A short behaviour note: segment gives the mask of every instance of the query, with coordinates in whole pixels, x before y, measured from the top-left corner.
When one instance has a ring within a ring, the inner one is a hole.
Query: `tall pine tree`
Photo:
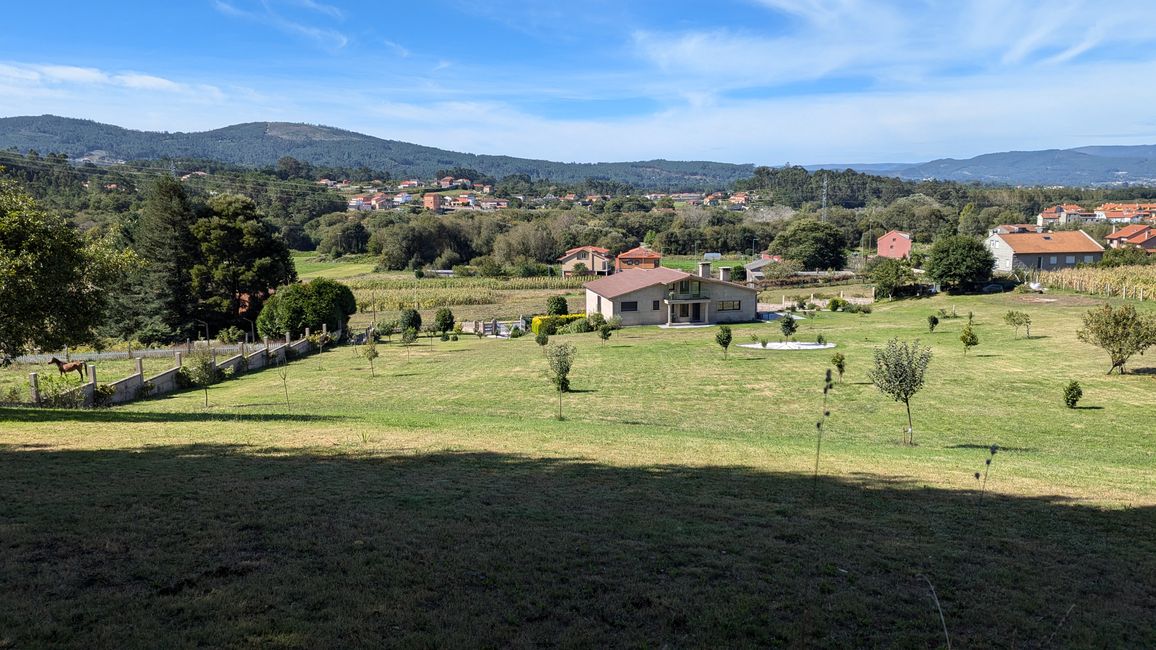
[[[161,176],[149,190],[137,228],[135,240],[137,253],[144,261],[143,297],[142,308],[147,315],[148,329],[159,338],[183,338],[196,332],[195,316],[196,302],[191,279],[191,270],[197,258],[197,243],[191,232],[191,225],[195,219],[195,214],[188,197],[180,182],[169,176]]]

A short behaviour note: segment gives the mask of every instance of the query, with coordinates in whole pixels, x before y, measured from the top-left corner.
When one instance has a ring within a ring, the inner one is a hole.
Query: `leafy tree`
[[[0,357],[20,354],[31,348],[55,349],[92,340],[105,304],[103,287],[109,280],[105,261],[98,253],[87,248],[77,231],[62,219],[40,210],[31,198],[10,181],[0,179]]]
[[[893,297],[898,290],[914,281],[914,275],[909,261],[889,258],[875,258],[879,261],[874,262],[868,274],[869,279],[875,286],[877,291],[888,298]]]
[[[979,340],[977,335],[974,331],[970,323],[965,325],[961,332],[960,339],[964,347],[965,355],[973,347],[979,345]]]
[[[407,330],[412,329],[416,332],[419,331],[422,325],[422,319],[420,313],[414,309],[403,309],[400,314],[398,321],[399,330],[403,333]]]
[[[1021,327],[1027,327],[1026,337],[1030,339],[1030,331],[1031,319],[1030,315],[1025,312],[1015,310],[1011,310],[1006,313],[1003,320],[1007,324],[1013,327],[1015,332],[1014,337],[1018,339],[1018,329]]]
[[[546,307],[547,315],[568,315],[568,305],[565,296],[552,296],[548,298]]]
[[[448,331],[453,329],[455,320],[453,312],[447,307],[442,307],[437,310],[434,319],[434,330],[444,335]]]
[[[836,352],[832,357],[831,362],[838,373],[840,381],[842,383],[844,372],[845,372],[846,362],[844,354],[840,352]]]
[[[575,264],[572,268],[572,274],[576,276],[583,276],[588,274],[589,270],[587,266],[583,263],[580,262]]]
[[[182,365],[181,371],[187,380],[193,385],[201,388],[204,393],[204,405],[206,409],[209,405],[208,398],[208,387],[220,380],[220,373],[216,366],[212,351],[206,348],[197,348],[187,355]]]
[[[392,336],[400,332],[400,327],[398,319],[392,320],[382,320],[377,326],[377,331],[381,336],[385,336],[388,342],[392,342]]]
[[[1098,265],[1104,267],[1113,267],[1135,265],[1147,265],[1156,261],[1156,256],[1152,256],[1144,250],[1137,247],[1125,247],[1121,248],[1111,248],[1105,251],[1101,260]]]
[[[905,404],[908,421],[905,443],[913,445],[913,424],[909,400],[923,387],[925,373],[932,357],[931,348],[920,348],[918,339],[913,342],[901,342],[893,338],[885,346],[874,350],[874,365],[868,374],[873,383],[881,392],[897,401]]]
[[[994,256],[980,240],[963,235],[952,235],[937,239],[933,245],[926,266],[927,276],[933,280],[952,290],[966,289],[987,281],[991,278],[995,260]]]
[[[612,336],[613,329],[610,325],[605,323],[598,328],[598,334],[603,344]]]
[[[571,369],[576,352],[575,346],[569,342],[560,344],[551,344],[546,349],[546,355],[548,362],[548,376],[558,392],[559,403],[558,420],[562,420],[562,393],[569,391],[569,381],[568,376]]]
[[[715,341],[724,351],[724,361],[727,357],[728,349],[732,342],[732,331],[730,327],[726,325],[722,325],[716,334]]]
[[[780,328],[785,338],[789,341],[796,332],[798,327],[797,321],[789,314],[783,314],[779,320]]]
[[[936,315],[932,314],[927,317],[928,329],[929,333],[933,333],[935,329],[939,323],[939,319]]]
[[[828,223],[805,218],[793,221],[789,226],[775,237],[771,246],[771,250],[785,258],[799,261],[806,270],[841,269],[845,266],[846,258],[844,237],[838,228]]]
[[[545,347],[549,342],[549,335],[545,328],[540,328],[535,337],[535,341],[542,349],[545,354]]]
[[[325,278],[315,278],[306,284],[293,284],[280,288],[265,304],[256,320],[257,331],[263,336],[276,337],[282,336],[287,332],[296,337],[302,335],[307,327],[314,332],[322,331],[324,324],[331,331],[344,330],[350,316],[356,312],[356,301],[350,289],[341,283]]]
[[[1141,353],[1156,343],[1156,316],[1138,314],[1133,305],[1125,304],[1115,308],[1108,303],[1100,307],[1089,310],[1083,317],[1083,327],[1077,331],[1078,338],[1082,341],[1102,348],[1109,353],[1111,365],[1107,374],[1111,374],[1113,370],[1118,370],[1120,374],[1125,374],[1125,365],[1130,357],[1137,353]]]
[[[154,330],[164,339],[185,338],[194,332],[197,302],[191,281],[191,270],[199,256],[198,244],[189,227],[195,220],[194,211],[182,184],[170,176],[162,175],[149,190],[135,232],[135,249],[143,261],[143,311],[152,321]]]
[[[190,272],[193,292],[199,300],[199,309],[205,320],[221,325],[232,322],[238,315],[251,317],[259,312],[264,299],[274,288],[296,281],[296,272],[287,247],[265,220],[257,213],[256,204],[249,198],[236,195],[218,195],[209,201],[209,215],[196,221],[190,229],[198,244],[199,255]]]

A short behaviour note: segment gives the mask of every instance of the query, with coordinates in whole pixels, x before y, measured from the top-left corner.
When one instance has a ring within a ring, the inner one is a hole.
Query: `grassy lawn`
[[[706,646],[790,645],[937,647],[944,634],[927,582],[934,584],[954,646],[1154,647],[1156,641],[1156,415],[1154,362],[1137,356],[1133,375],[1106,377],[1107,355],[1074,339],[1080,316],[1094,301],[1075,295],[1004,295],[881,303],[871,315],[830,314],[802,322],[798,338],[811,341],[820,332],[848,357],[848,373],[831,394],[818,481],[814,479],[815,429],[830,352],[773,352],[733,348],[725,361],[712,329],[627,328],[602,345],[593,334],[565,336],[579,348],[561,422],[553,419],[558,400],[543,376],[545,361],[533,338],[380,345],[376,379],[351,347],[290,364],[288,408],[276,372],[257,373],[210,388],[208,410],[195,392],[99,411],[0,410],[0,647],[205,645],[332,646]],[[919,338],[935,350],[926,388],[913,399],[916,447],[900,445],[905,413],[866,382],[872,349],[892,336]],[[1014,339],[1001,314],[1015,307],[1033,315],[1032,340]],[[972,311],[981,345],[965,356],[957,335]],[[1074,378],[1085,387],[1081,410],[1062,407],[1061,387]],[[928,335],[925,316],[953,303],[959,315]],[[736,344],[758,333],[778,339],[774,323],[736,326]],[[999,445],[982,498],[976,478],[992,443]]]
[[[376,265],[376,259],[371,256],[351,256],[334,260],[325,259],[313,252],[305,251],[292,251],[292,258],[300,279],[307,280],[317,277],[323,277],[335,280],[341,280],[372,273]]]

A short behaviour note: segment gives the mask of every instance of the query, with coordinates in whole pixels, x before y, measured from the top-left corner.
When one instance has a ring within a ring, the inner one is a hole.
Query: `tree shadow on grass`
[[[1068,503],[1061,497],[1019,497],[925,488],[905,478],[869,475],[840,478],[754,471],[745,467],[611,466],[575,459],[544,459],[493,453],[444,453],[354,456],[225,445],[193,445],[98,451],[51,451],[0,445],[0,518],[4,550],[0,557],[0,631],[15,647],[192,645],[395,646],[750,646],[933,647],[944,645],[939,619],[922,575],[933,582],[954,644],[960,647],[1022,646],[1156,646],[1156,508],[1107,510]]]
[[[1075,406],[1071,408],[1074,410],[1102,410],[1105,408],[1102,406],[1097,406]]]
[[[130,411],[118,409],[48,409],[38,408],[0,408],[0,422],[7,421],[33,423],[62,421],[100,423],[192,422],[236,421],[265,422],[313,422],[346,420],[342,416],[277,413],[250,414],[202,412],[152,412]]]
[[[1136,368],[1128,370],[1128,374],[1147,375],[1156,375],[1156,367],[1144,367],[1142,368]]]
[[[943,448],[952,449],[972,449],[989,450],[992,446],[989,444],[981,444],[970,443],[966,444],[947,445]],[[1008,446],[1006,447],[1001,445],[997,448],[1001,451],[1028,452],[1037,452],[1039,449],[1031,448],[1012,447]]]

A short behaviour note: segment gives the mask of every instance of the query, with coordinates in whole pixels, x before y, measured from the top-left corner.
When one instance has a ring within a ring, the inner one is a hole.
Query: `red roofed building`
[[[730,267],[720,268],[718,278],[712,277],[710,262],[700,262],[697,274],[661,267],[650,269],[632,269],[586,283],[586,314],[600,313],[608,319],[618,317],[624,325],[650,325],[703,324],[752,321],[756,318],[757,302],[757,290],[730,281]]]
[[[1105,238],[1110,248],[1140,248],[1150,253],[1156,253],[1156,229],[1144,224],[1132,224],[1113,232]]]
[[[880,237],[877,241],[877,256],[896,259],[902,259],[908,257],[910,254],[912,243],[912,238],[911,234],[895,230],[892,230]]]
[[[570,277],[577,274],[574,270],[580,263],[586,271],[581,274],[606,275],[611,274],[611,258],[609,249],[594,246],[581,246],[569,250],[559,257],[563,277]]]
[[[652,269],[659,268],[662,256],[658,253],[647,248],[640,246],[625,252],[618,255],[616,260],[615,269],[617,271],[632,269]]]
[[[1037,226],[1053,226],[1058,224],[1081,223],[1098,219],[1097,213],[1085,210],[1076,204],[1063,204],[1047,208],[1037,215]]]
[[[994,270],[1008,272],[1016,269],[1049,270],[1074,267],[1078,264],[1088,264],[1099,262],[1103,255],[1104,248],[1091,237],[1081,230],[1035,233],[991,234],[984,242],[996,259]]]

